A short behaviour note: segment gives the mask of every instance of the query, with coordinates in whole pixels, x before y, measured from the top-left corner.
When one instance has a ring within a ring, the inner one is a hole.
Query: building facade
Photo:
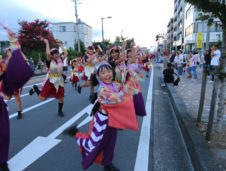
[[[51,23],[50,30],[53,35],[55,39],[58,39],[62,41],[64,45],[67,49],[71,47],[72,48],[74,49],[74,46],[78,39],[77,30],[77,28],[76,23],[72,22],[61,22],[57,23]],[[78,28],[79,38],[84,44],[86,48],[91,45],[92,45],[92,29],[90,26],[83,22],[79,21],[77,24],[78,24]]]
[[[173,25],[174,21],[173,23],[173,18],[171,18],[167,26],[167,47],[170,51],[171,52],[173,48],[173,41],[174,43],[173,34]]]
[[[185,51],[188,52],[194,50],[192,49],[197,49],[197,33],[202,33],[202,43],[201,54],[205,50],[209,48],[206,46],[207,42],[207,28],[208,30],[207,22],[199,21],[197,21],[199,14],[200,13],[197,8],[188,3],[185,6],[185,16],[184,14],[185,22],[185,27],[184,31],[185,39]],[[222,40],[222,29],[220,26],[220,21],[216,19],[213,24],[209,27],[210,34],[209,35],[209,45],[211,45],[217,42]]]
[[[173,49],[175,50],[179,49],[183,49],[184,43],[184,17],[185,5],[185,1],[183,0],[174,0],[174,9],[173,26]]]

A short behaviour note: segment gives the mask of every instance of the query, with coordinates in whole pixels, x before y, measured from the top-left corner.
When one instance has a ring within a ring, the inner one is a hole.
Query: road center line
[[[144,117],[143,120],[140,136],[138,148],[137,154],[134,171],[148,171],[149,152],[150,134],[151,121],[152,107],[153,86],[153,82],[154,72],[153,65],[152,67],[151,77],[150,79],[148,92],[147,97],[146,104],[145,109],[146,107],[147,116]]]
[[[19,152],[10,159],[8,163],[9,163],[9,167],[11,171],[19,171],[23,170],[29,166],[45,154],[54,147],[62,141],[60,139],[54,139],[58,136],[66,129],[70,126],[81,117],[86,114],[91,112],[93,105],[91,104],[82,110],[69,120],[54,131],[47,137],[41,137],[39,136],[36,138]],[[87,122],[87,119],[84,120]]]
[[[31,110],[41,106],[54,100],[56,99],[54,98],[50,98],[50,99],[43,101],[37,104],[32,106],[25,109],[23,109],[22,115],[23,114]],[[18,113],[16,111],[16,113],[9,115],[9,119],[11,119],[17,116]]]

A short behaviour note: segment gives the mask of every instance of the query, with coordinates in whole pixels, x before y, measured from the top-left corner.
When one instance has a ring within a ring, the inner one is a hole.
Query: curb
[[[167,84],[167,87],[169,95],[179,126],[183,136],[186,147],[192,163],[194,170],[200,171],[211,170],[222,170],[222,169],[215,158],[214,155],[209,148],[207,143],[199,132],[196,126],[195,125],[195,120],[191,118],[186,110],[186,109],[185,105],[183,101],[177,94],[177,93],[172,84]]]

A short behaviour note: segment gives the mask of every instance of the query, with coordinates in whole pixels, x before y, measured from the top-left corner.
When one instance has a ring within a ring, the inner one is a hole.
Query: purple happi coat
[[[9,145],[9,133],[10,135],[9,128],[9,120],[7,106],[3,99],[4,98],[0,96],[0,164],[2,163],[6,163],[8,159]]]

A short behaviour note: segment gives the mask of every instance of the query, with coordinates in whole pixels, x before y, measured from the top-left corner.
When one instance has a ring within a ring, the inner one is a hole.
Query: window
[[[200,22],[196,23],[195,31],[196,33],[199,32],[207,32],[207,23],[203,23]],[[213,22],[213,23],[210,27],[210,32],[221,32],[222,31],[222,27],[221,27],[220,23]]]
[[[185,37],[186,37],[194,33],[194,24],[192,24],[186,28],[185,31]]]
[[[60,32],[66,32],[66,26],[60,26],[59,29]]]
[[[187,20],[192,13],[192,6],[190,6],[186,12],[186,18]]]
[[[182,38],[182,34],[180,32],[178,35],[178,39],[176,40],[181,40]]]
[[[197,22],[197,32],[203,32],[203,23],[199,22],[198,24]]]

